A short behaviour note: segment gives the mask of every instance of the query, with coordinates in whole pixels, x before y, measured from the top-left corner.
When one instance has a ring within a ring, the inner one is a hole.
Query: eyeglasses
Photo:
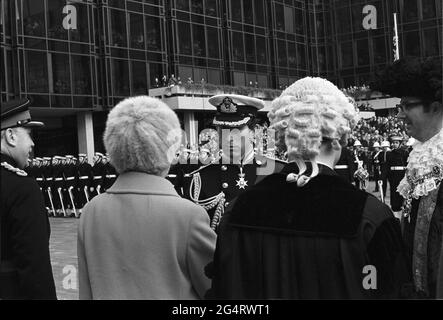
[[[421,101],[418,101],[416,102],[407,103],[403,104],[401,103],[396,105],[396,109],[397,115],[401,112],[404,112],[409,110],[413,107],[421,105],[424,105],[425,103]]]

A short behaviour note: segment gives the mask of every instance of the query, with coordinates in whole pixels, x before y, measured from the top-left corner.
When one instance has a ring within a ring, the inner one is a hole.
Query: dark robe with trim
[[[295,164],[288,164],[281,172],[268,177],[238,197],[230,206],[221,221],[213,265],[207,268],[207,274],[214,279],[206,297],[220,299],[344,299],[399,298],[402,284],[410,281],[403,247],[399,222],[388,207],[366,192],[361,191],[342,179],[330,168],[320,165],[320,174],[300,189],[295,183],[286,182],[286,174],[297,171]],[[369,273],[365,273],[364,267],[373,265],[377,269],[376,289],[365,289],[363,284]]]

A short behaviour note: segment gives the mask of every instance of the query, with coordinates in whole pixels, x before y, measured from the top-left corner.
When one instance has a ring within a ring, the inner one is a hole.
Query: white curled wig
[[[130,171],[140,171],[155,175],[162,175],[168,170],[173,160],[174,156],[180,145],[182,136],[179,120],[175,112],[164,103],[158,99],[145,96],[138,96],[125,99],[115,106],[108,115],[104,137],[104,143],[106,150],[109,155],[110,161],[118,173]]]
[[[272,102],[271,110],[268,114],[272,128],[276,133],[276,146],[280,153],[287,152],[288,158],[298,164],[300,171],[298,175],[288,175],[288,181],[297,181],[298,185],[303,186],[312,178],[318,174],[318,168],[314,158],[319,154],[321,143],[324,138],[340,140],[343,135],[350,132],[357,122],[358,112],[350,99],[332,83],[325,79],[319,78],[307,77],[297,81],[283,91],[281,95]],[[312,161],[313,169],[310,177],[302,176],[306,168],[305,161]]]

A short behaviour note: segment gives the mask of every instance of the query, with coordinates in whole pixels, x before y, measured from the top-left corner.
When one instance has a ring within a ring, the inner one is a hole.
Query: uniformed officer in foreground
[[[49,250],[50,226],[40,188],[35,180],[27,176],[23,170],[34,146],[31,136],[31,128],[42,127],[44,123],[32,121],[28,108],[30,101],[26,99],[22,99],[2,103],[1,108],[1,203],[0,224],[1,229],[0,238],[0,299],[56,299],[56,295]]]
[[[185,176],[185,196],[204,207],[210,215],[212,228],[216,229],[224,210],[231,200],[255,184],[259,168],[265,165],[263,160],[257,160],[254,150],[253,139],[257,112],[264,107],[263,101],[252,97],[230,94],[212,96],[208,101],[218,109],[212,124],[217,127],[221,151],[217,159],[211,161],[209,157],[205,165]]]

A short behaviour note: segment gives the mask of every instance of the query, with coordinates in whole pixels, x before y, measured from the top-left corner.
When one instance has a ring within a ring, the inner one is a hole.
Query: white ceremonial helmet
[[[384,141],[381,143],[381,147],[390,147],[390,145],[389,141]]]

